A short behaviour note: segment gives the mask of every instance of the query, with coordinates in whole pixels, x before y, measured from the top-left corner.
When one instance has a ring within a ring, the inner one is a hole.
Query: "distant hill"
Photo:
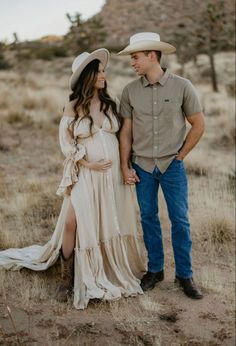
[[[64,36],[52,35],[46,35],[48,36],[44,36],[35,41],[38,41],[44,43],[58,43],[63,41],[64,40]]]
[[[128,40],[131,35],[137,32],[146,31],[151,31],[158,32],[163,40],[175,43],[173,34],[175,33],[178,25],[183,22],[187,25],[192,19],[197,21],[206,3],[219,3],[219,0],[208,0],[204,1],[200,0],[177,0],[179,1],[165,0],[107,0],[100,13],[95,16],[95,18],[99,18],[103,24],[106,32],[108,33],[106,41],[106,45],[109,47],[119,48],[128,43]],[[232,30],[234,33],[234,23],[233,19],[235,11],[233,0],[224,0],[224,5],[227,11],[227,22],[231,22]]]

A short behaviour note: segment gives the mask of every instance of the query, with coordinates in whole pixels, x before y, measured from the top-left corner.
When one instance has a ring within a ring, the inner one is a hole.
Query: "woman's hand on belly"
[[[104,159],[97,161],[89,162],[83,159],[79,161],[79,163],[89,169],[104,173],[108,171],[107,170],[111,168],[112,164],[112,161],[110,160],[104,160]]]

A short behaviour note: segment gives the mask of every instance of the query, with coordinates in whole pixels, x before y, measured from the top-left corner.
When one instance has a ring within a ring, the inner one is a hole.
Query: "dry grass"
[[[228,185],[228,176],[220,176],[202,177],[197,178],[191,177],[190,182],[190,213],[191,219],[194,249],[193,253],[194,261],[204,272],[205,277],[212,274],[212,268],[220,270],[218,266],[222,266],[226,266],[228,275],[225,271],[225,267],[221,268],[221,275],[228,276],[229,286],[235,285],[235,279],[232,274],[235,269],[234,253],[235,245],[235,233],[234,190]],[[218,281],[215,281],[215,286],[218,287],[218,292],[222,288],[222,294],[225,294],[224,286],[218,285]],[[214,281],[214,277],[211,278],[212,286]],[[204,288],[204,281],[200,280]],[[210,264],[211,269],[208,269]]]
[[[217,293],[218,294],[222,297],[229,299],[229,301],[232,305],[234,301],[235,287],[235,283],[230,276],[224,277],[224,279],[222,279],[222,270],[205,265],[200,271],[198,277],[198,281],[205,291]],[[232,272],[231,275],[232,277]]]
[[[14,192],[9,193],[7,188],[2,188],[3,194],[5,196],[4,201],[0,202],[1,213],[0,222],[1,227],[0,240],[1,248],[16,247],[21,247],[37,243],[41,244],[48,240],[53,231],[60,208],[61,201],[55,194],[51,187],[45,184],[35,183],[30,183],[24,191],[22,186]]]
[[[59,268],[57,264],[52,268],[51,268],[46,272],[32,272],[26,269],[19,271],[14,272],[1,270],[0,291],[0,295],[6,303],[13,294],[15,301],[20,302],[25,309],[31,309],[33,305],[38,304],[42,302],[52,299],[49,303],[53,305],[57,302],[53,302],[54,295],[55,293],[59,278]],[[18,285],[15,285],[17,281]]]
[[[0,85],[1,94],[0,95],[0,101],[1,117],[5,118],[10,124],[21,123],[25,125],[30,124],[33,122],[49,121],[57,115],[60,116],[65,100],[66,93],[63,89],[63,84],[60,89],[60,80],[53,79],[53,84],[50,76],[49,79],[45,73],[40,76],[34,72],[25,75],[9,72],[9,76],[6,72],[1,72]],[[6,79],[8,84],[8,88],[5,87]],[[61,83],[64,83],[63,78]]]

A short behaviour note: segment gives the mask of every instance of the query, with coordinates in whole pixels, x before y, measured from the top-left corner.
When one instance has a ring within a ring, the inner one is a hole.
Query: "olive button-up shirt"
[[[183,145],[186,133],[186,117],[202,111],[201,105],[196,91],[190,81],[163,69],[165,73],[157,83],[151,85],[144,76],[128,84],[124,89],[122,93],[120,107],[120,116],[132,119],[133,142],[132,145],[132,160],[141,166],[145,171],[152,172],[156,165],[163,174],[173,159],[177,156],[178,152]]]

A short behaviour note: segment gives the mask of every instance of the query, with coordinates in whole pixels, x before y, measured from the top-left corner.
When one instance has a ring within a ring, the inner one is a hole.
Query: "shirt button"
[[[154,104],[157,104],[157,102],[154,102]]]
[[[154,134],[157,134],[159,132],[155,131]]]
[[[154,146],[154,149],[157,149],[157,146]]]
[[[157,119],[157,116],[154,116],[154,119]]]
[[[157,88],[155,87],[152,89],[157,90]]]

